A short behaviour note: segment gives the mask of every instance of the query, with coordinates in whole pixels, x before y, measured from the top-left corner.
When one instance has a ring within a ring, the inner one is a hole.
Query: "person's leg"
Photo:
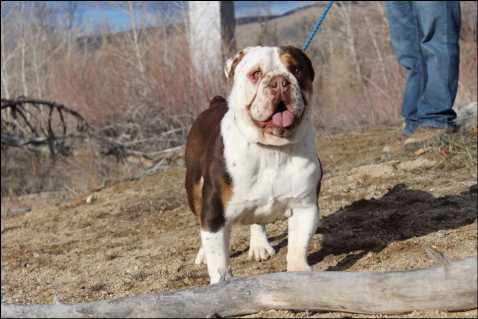
[[[418,100],[417,111],[419,127],[451,128],[455,126],[456,113],[452,108],[457,93],[459,65],[459,43],[460,21],[460,6],[459,1],[413,1],[412,4],[418,20],[420,36],[420,46],[421,54],[424,60],[426,77],[425,86],[423,93]]]
[[[403,93],[402,110],[402,115],[405,121],[404,133],[408,135],[412,134],[418,126],[417,107],[419,99],[423,92],[425,87],[424,68],[423,60],[420,53],[420,48],[418,26],[417,18],[414,12],[411,1],[387,1],[385,4],[385,10],[389,25],[391,43],[398,61],[407,71],[407,78],[405,88]]]

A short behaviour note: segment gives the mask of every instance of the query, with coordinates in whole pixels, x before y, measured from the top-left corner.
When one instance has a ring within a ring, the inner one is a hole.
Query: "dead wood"
[[[135,296],[106,301],[101,301],[83,304],[24,305],[2,304],[1,317],[179,317],[239,316],[273,309],[332,311],[371,314],[392,314],[403,313],[419,310],[438,310],[459,311],[477,308],[477,257],[470,257],[462,261],[453,262],[445,266],[410,271],[377,273],[365,272],[320,272],[298,273],[275,273],[245,278],[237,278],[221,284],[164,294]]]
[[[113,156],[119,161],[124,161],[140,163],[147,167],[154,167],[164,159],[169,160],[177,155],[182,147],[176,147],[160,151],[148,152],[138,150],[137,145],[150,145],[160,141],[168,141],[172,135],[181,133],[184,129],[175,129],[166,131],[151,138],[137,138],[126,142],[110,136],[116,130],[121,129],[121,124],[110,125],[99,129],[92,127],[80,113],[62,104],[50,101],[20,97],[16,99],[1,99],[1,142],[2,148],[11,147],[23,149],[34,152],[42,153],[47,152],[54,158],[58,153],[65,156],[71,155],[72,149],[88,142],[94,141],[103,156]],[[137,129],[137,125],[130,124],[124,124],[126,131],[132,128]]]

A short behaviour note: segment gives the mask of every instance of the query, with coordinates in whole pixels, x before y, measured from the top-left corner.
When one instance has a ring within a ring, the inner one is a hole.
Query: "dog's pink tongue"
[[[272,121],[275,126],[285,128],[289,127],[293,124],[294,120],[294,114],[288,110],[286,111],[274,114],[272,118]]]

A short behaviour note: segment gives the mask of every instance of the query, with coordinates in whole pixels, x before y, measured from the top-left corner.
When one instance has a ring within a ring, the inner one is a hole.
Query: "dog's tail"
[[[220,96],[216,96],[212,98],[210,102],[209,108],[212,108],[218,106],[223,105],[227,107],[227,101],[224,97]]]

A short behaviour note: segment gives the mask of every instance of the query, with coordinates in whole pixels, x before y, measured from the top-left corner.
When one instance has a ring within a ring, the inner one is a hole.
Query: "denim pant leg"
[[[418,126],[417,106],[421,95],[424,90],[426,81],[424,69],[424,62],[421,55],[419,33],[417,20],[411,1],[385,1],[385,10],[389,25],[390,38],[393,49],[398,61],[407,71],[407,78],[403,94],[402,109],[401,113],[405,121],[404,134],[412,134]]]
[[[426,77],[425,88],[418,101],[417,114],[419,125],[429,127],[455,127],[456,112],[452,109],[457,92],[459,69],[459,43],[460,21],[460,1],[413,1],[412,4],[418,20],[420,35],[420,49],[426,68]]]

